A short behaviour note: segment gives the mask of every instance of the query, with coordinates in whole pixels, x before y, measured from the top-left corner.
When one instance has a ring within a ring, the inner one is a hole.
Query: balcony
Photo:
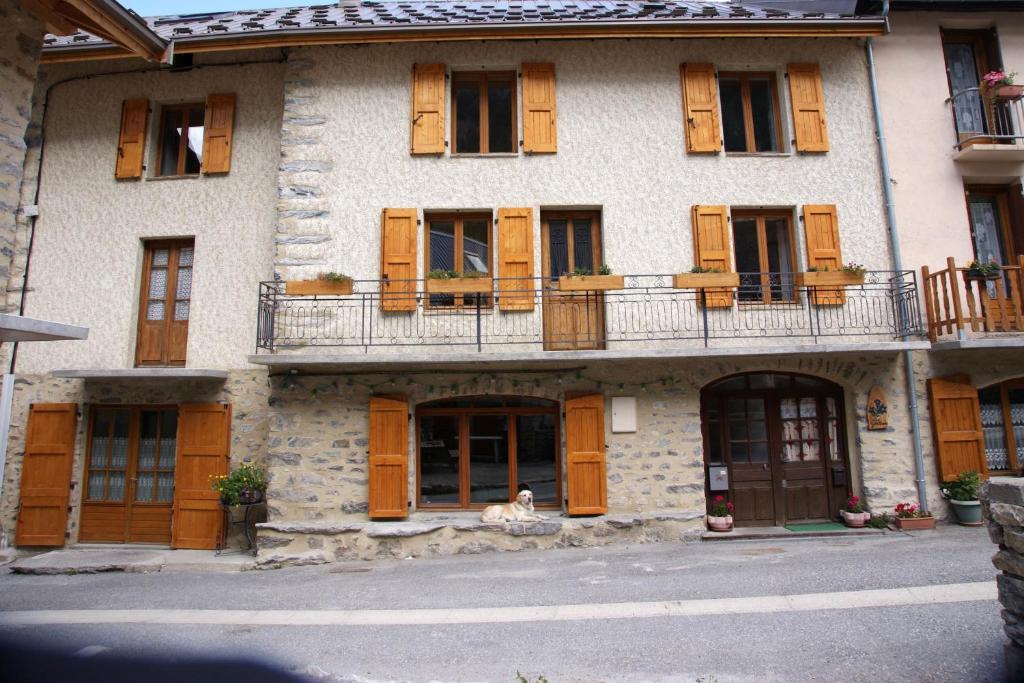
[[[986,278],[972,273],[966,266],[957,266],[952,256],[947,259],[946,268],[932,272],[926,267],[922,268],[922,278],[927,319],[927,332],[936,349],[1009,347],[1024,346],[1024,318],[1021,313],[1024,309],[1024,254],[1017,257],[1017,265],[1002,267],[999,272]]]
[[[1014,161],[1024,161],[1024,102],[1020,99],[993,99],[977,87],[957,91],[947,101],[951,106],[956,136],[955,160],[969,162]]]
[[[800,274],[740,274],[738,287],[706,289],[675,288],[673,275],[625,275],[621,288],[604,291],[560,291],[555,280],[493,281],[485,294],[439,294],[426,292],[430,281],[384,282],[355,281],[351,295],[288,295],[283,282],[265,282],[260,284],[256,363],[287,367],[378,362],[389,367],[416,362],[540,361],[561,358],[596,359],[656,358],[836,351],[886,351],[909,344],[926,345],[909,339],[921,333],[916,282],[913,272],[869,271],[863,284],[824,288],[802,286]],[[395,307],[409,309],[401,313],[382,310]]]

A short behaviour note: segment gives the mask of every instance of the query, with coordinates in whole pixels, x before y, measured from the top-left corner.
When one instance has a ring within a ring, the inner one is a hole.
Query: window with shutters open
[[[185,240],[152,241],[145,244],[136,358],[136,366],[185,366],[192,283],[194,241],[189,239]]]
[[[456,214],[426,214],[425,262],[427,275],[441,271],[463,275],[467,273],[482,273],[489,276],[491,272],[492,219],[490,214]],[[429,307],[449,307],[474,306],[478,297],[482,306],[489,307],[491,303],[491,296],[472,294],[463,295],[443,294],[431,294],[426,301]]]
[[[235,94],[210,94],[204,102],[162,106],[160,113],[155,159],[155,177],[193,176],[200,174],[220,174],[230,172],[235,102]]]
[[[517,130],[516,86],[515,72],[465,72],[452,74],[452,138],[454,142],[454,152],[458,154],[496,154],[517,152],[516,136]]]
[[[793,277],[795,258],[794,242],[791,227],[791,214],[783,211],[749,211],[734,209],[732,213],[732,228],[735,253],[736,269],[740,276],[739,301],[744,302],[773,303],[794,301],[796,297]]]

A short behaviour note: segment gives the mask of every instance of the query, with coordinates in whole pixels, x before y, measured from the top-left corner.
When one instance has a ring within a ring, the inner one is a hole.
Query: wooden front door
[[[85,542],[152,543],[169,544],[171,536],[171,521],[175,476],[178,412],[176,407],[97,407],[92,408],[87,444],[85,485],[79,540]]]
[[[843,440],[841,391],[820,380],[789,375],[759,374],[730,378],[702,392],[702,409],[705,444],[705,460],[708,466],[708,501],[723,494],[735,504],[734,518],[737,525],[759,526],[829,520],[836,517],[848,494],[848,469]],[[710,476],[714,468],[727,467],[729,490],[717,490]]]
[[[543,314],[544,350],[576,350],[604,348],[605,329],[604,322],[604,296],[599,292],[583,292],[563,293],[558,290],[558,278],[581,269],[594,274],[602,264],[601,236],[599,215],[595,212],[553,212],[542,214],[542,254],[544,274]]]

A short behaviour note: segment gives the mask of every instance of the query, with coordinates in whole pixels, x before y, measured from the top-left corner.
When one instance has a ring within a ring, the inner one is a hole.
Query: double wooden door
[[[552,212],[542,214],[542,254],[544,273],[543,314],[544,350],[570,350],[603,349],[605,340],[604,295],[598,291],[560,292],[558,286],[559,278],[579,270],[595,273],[602,264],[601,236],[599,214],[595,212]]]
[[[847,461],[843,446],[840,397],[807,391],[784,394],[773,392],[744,391],[725,395],[712,395],[704,397],[705,450],[709,467],[726,466],[729,476],[729,491],[707,491],[710,497],[726,493],[735,506],[734,519],[738,525],[772,525],[829,520],[837,514],[848,492]]]

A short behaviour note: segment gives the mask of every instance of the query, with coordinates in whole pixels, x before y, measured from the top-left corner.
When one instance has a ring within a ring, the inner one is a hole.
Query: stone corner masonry
[[[1008,638],[1004,648],[1008,680],[1024,680],[1024,478],[1007,478],[990,479],[983,488],[981,498],[983,510],[991,540],[999,546],[999,550],[993,557],[993,563],[1000,572],[997,578],[999,600],[1003,608],[1004,630]]]

